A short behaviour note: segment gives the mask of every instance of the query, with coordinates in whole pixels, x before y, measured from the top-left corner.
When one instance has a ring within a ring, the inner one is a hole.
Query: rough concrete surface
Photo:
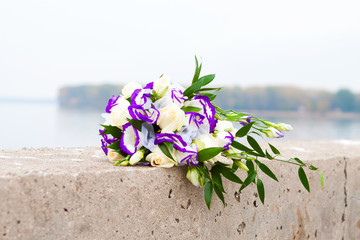
[[[256,186],[252,186],[241,192],[240,199],[233,196],[240,186],[228,183],[225,184],[227,206],[223,207],[221,201],[214,197],[210,212],[204,203],[202,189],[197,189],[185,178],[186,170],[182,168],[163,169],[147,167],[114,167],[107,160],[100,149],[95,147],[79,148],[54,148],[11,150],[0,150],[0,239],[360,239],[360,141],[344,141],[292,141],[275,143],[285,156],[296,156],[319,167],[323,173],[325,186],[321,187],[318,172],[307,171],[311,189],[310,194],[303,188],[297,176],[297,167],[277,162],[267,162],[279,179],[279,184],[261,173],[266,192],[265,205],[262,205],[257,195]]]

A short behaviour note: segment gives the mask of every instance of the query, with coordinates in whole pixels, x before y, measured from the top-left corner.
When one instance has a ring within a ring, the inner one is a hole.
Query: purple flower
[[[128,109],[129,113],[132,118],[132,119],[137,120],[149,122],[153,124],[158,120],[160,114],[158,110],[154,107],[152,107],[148,110],[145,110],[143,106],[139,105],[132,105],[128,107]]]
[[[108,105],[106,107],[106,111],[107,113],[111,113],[111,108],[117,105],[117,103],[116,103],[120,96],[115,97],[113,94],[112,99],[111,97],[108,101]]]
[[[146,90],[142,89],[136,89],[131,96],[131,104],[134,105],[140,105],[145,107],[146,109],[150,107],[150,95]]]
[[[185,163],[189,166],[194,165],[192,166],[197,166],[199,162],[198,161],[198,152],[193,150],[185,150],[185,152],[183,152],[187,155],[179,161],[180,163],[187,162]]]
[[[201,95],[197,95],[193,98],[196,100],[200,100],[199,101],[203,107],[204,113],[208,121],[210,126],[210,130],[209,133],[213,133],[216,126],[217,120],[215,117],[216,112],[215,108],[211,103],[208,97],[206,96]]]
[[[126,153],[130,155],[133,155],[138,149],[137,150],[140,141],[139,134],[138,130],[133,126],[129,123],[125,123],[127,124],[123,125],[123,133],[120,140],[120,149]]]
[[[204,123],[203,119],[204,121],[205,116],[199,113],[193,112],[185,112],[186,115],[190,115],[189,120],[189,124],[190,126],[191,122],[195,123],[196,127],[199,128],[201,124],[205,124]]]
[[[188,99],[188,98],[184,96],[183,92],[179,89],[173,88],[171,91],[171,97],[174,104],[176,101],[181,104],[184,103],[182,102]]]
[[[101,140],[102,145],[101,147],[104,152],[107,156],[108,153],[108,149],[107,146],[108,146],[117,141],[118,141],[118,139],[113,137],[109,138],[107,134],[101,135],[102,139]],[[104,132],[104,130],[100,129],[99,132],[100,134]]]
[[[187,145],[185,141],[179,135],[172,133],[158,133],[160,134],[156,134],[154,144],[158,145],[164,142],[169,142],[174,144],[174,148],[182,152],[186,152],[186,147]]]

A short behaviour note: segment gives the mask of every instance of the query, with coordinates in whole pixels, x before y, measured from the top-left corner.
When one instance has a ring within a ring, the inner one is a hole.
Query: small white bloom
[[[141,159],[143,159],[145,151],[145,149],[141,149],[139,150],[134,154],[130,157],[129,161],[130,165],[134,165],[138,163]]]
[[[174,131],[178,131],[181,129],[185,122],[185,114],[177,105],[172,103],[165,107],[159,110],[160,114],[160,115],[157,121],[157,125],[159,125],[162,130],[160,131],[163,133],[173,133]]]
[[[293,127],[289,124],[282,123],[278,123],[276,128],[281,131],[289,131],[293,130]]]
[[[120,129],[126,122],[127,124],[127,118],[131,118],[131,117],[128,111],[128,106],[129,108],[130,104],[127,100],[123,98],[119,98],[117,102],[117,105],[113,107],[110,114],[109,121],[110,125],[119,127]]]
[[[173,161],[164,154],[159,148],[160,147],[155,147],[154,151],[148,155],[147,154],[146,161],[147,161],[151,163],[151,166],[167,168],[173,167],[175,165],[174,161]]]
[[[134,82],[130,82],[124,86],[122,90],[123,97],[126,99],[130,97],[131,97],[132,93],[137,89],[141,89],[143,87],[138,83]]]
[[[111,162],[115,163],[116,161],[124,159],[125,157],[120,154],[112,149],[108,149],[108,153],[107,156],[110,162]]]
[[[217,125],[216,123],[215,131],[222,132],[227,131],[225,132],[230,132],[234,137],[237,131],[237,129],[235,129],[232,122],[230,121],[222,120],[218,120]]]
[[[170,78],[168,76],[164,75],[158,79],[154,81],[153,89],[156,93],[159,98],[163,97],[170,88]]]

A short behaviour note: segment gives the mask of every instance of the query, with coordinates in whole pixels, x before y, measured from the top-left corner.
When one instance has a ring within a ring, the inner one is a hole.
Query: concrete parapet
[[[0,239],[360,239],[360,141],[291,141],[275,143],[285,156],[296,156],[319,167],[323,171],[325,187],[321,187],[318,173],[307,171],[310,183],[311,193],[306,193],[297,176],[297,167],[269,161],[268,165],[279,178],[279,184],[262,174],[266,192],[265,205],[261,205],[254,185],[242,191],[240,198],[233,197],[239,186],[229,183],[225,183],[227,206],[224,208],[220,200],[214,197],[210,212],[206,207],[203,197],[203,191],[194,187],[185,177],[186,172],[184,168],[163,169],[147,167],[114,167],[107,160],[99,148],[56,148],[9,150],[0,150]]]

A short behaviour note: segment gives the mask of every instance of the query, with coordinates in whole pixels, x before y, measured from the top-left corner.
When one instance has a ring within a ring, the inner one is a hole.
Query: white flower
[[[219,120],[218,121],[216,125],[215,130],[215,131],[222,132],[230,132],[234,137],[237,131],[237,129],[235,129],[232,122],[231,121]]]
[[[112,108],[111,111],[109,121],[110,125],[119,127],[120,129],[126,122],[127,124],[127,118],[131,118],[131,117],[128,111],[128,106],[129,108],[130,104],[125,98],[119,98],[116,103],[118,104]]]
[[[132,93],[137,89],[141,89],[142,87],[139,83],[133,82],[131,82],[127,84],[123,87],[122,92],[124,98],[126,99],[130,97],[131,97]]]
[[[185,122],[185,113],[175,104],[173,103],[159,110],[160,114],[160,115],[157,121],[157,125],[159,125],[162,130],[160,131],[163,133],[173,133],[174,131],[178,131],[181,129]]]
[[[124,159],[125,157],[120,154],[112,149],[108,149],[108,153],[107,156],[110,162],[111,162],[115,163],[116,161]]]
[[[154,151],[148,155],[147,154],[146,161],[147,161],[151,163],[151,166],[167,168],[173,167],[175,165],[174,161],[173,161],[164,154],[159,148],[160,147],[155,147]]]
[[[186,176],[191,183],[195,186],[197,187],[201,187],[203,185],[203,181],[198,172],[195,168],[190,168],[189,166]]]
[[[282,123],[278,123],[276,128],[281,131],[289,131],[293,130],[293,127],[289,124]]]
[[[169,89],[171,84],[170,83],[170,78],[168,76],[164,75],[158,79],[154,81],[153,89],[156,93],[159,98],[163,97]]]
[[[134,154],[130,157],[129,161],[130,165],[134,165],[136,164],[144,157],[145,149],[141,149],[139,150]]]

